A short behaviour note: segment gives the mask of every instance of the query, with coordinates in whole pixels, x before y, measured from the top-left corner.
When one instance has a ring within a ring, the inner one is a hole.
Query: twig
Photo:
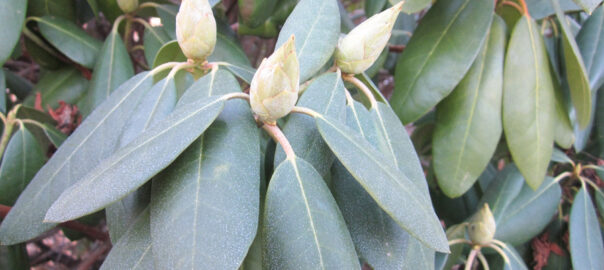
[[[347,81],[353,84],[368,98],[370,102],[371,108],[375,108],[377,106],[377,102],[375,98],[369,89],[363,82],[358,79],[352,74],[342,74],[342,78],[346,81]]]
[[[464,270],[468,270],[472,269],[472,265],[475,258],[476,257],[478,252],[479,252],[479,249],[473,248],[470,253],[467,259],[466,264]]]
[[[81,223],[76,221],[69,221],[58,224],[58,226],[69,229],[75,230],[80,232],[86,235],[90,238],[96,240],[105,241],[109,239],[107,234],[95,228]],[[12,208],[12,207],[0,204],[0,218],[4,219],[8,214]]]
[[[400,53],[404,51],[403,50],[406,48],[406,45],[389,45],[388,47],[390,52]]]
[[[273,125],[264,123],[262,127],[273,139],[281,145],[288,159],[293,160],[295,159],[295,154],[293,149],[289,142],[281,130],[277,125]]]

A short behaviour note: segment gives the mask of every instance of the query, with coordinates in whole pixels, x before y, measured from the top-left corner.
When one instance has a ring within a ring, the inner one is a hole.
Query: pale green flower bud
[[[117,0],[117,3],[121,10],[125,13],[129,13],[133,12],[137,9],[139,4],[138,1],[139,0]]]
[[[371,17],[350,31],[348,35],[340,39],[338,46],[335,53],[336,64],[344,73],[353,74],[360,74],[369,68],[377,59],[383,50],[391,36],[391,31],[398,16],[402,8],[404,1],[382,12]]]
[[[203,62],[213,52],[216,42],[216,22],[212,12],[212,8],[207,0],[183,0],[176,18],[176,32],[178,43],[186,57],[197,62]]]
[[[250,90],[250,102],[252,110],[258,117],[260,121],[271,124],[275,124],[276,120],[286,115],[292,110],[296,103],[298,98],[300,69],[295,47],[295,39],[293,35],[288,40],[267,59],[264,59],[255,74],[251,83]]]
[[[491,243],[495,235],[496,231],[496,225],[494,217],[487,203],[485,203],[481,209],[470,218],[468,229],[468,233],[470,240],[473,244],[484,245]]]

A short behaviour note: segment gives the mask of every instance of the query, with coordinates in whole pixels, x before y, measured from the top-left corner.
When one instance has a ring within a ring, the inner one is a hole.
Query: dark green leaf
[[[450,1],[438,1],[421,20],[421,22],[398,61],[395,76],[395,89],[390,102],[400,118],[405,124],[415,121],[425,114],[441,100],[448,95],[461,80],[472,64],[486,38],[493,17],[494,1],[448,0]]]
[[[179,46],[177,41],[173,40],[165,44],[161,47],[157,53],[153,62],[153,67],[156,67],[162,64],[173,61],[178,62],[183,62],[187,60]]]
[[[13,49],[17,43],[21,34],[21,30],[23,26],[26,13],[27,0],[12,0],[8,1],[2,1],[0,4],[0,21],[2,24],[1,36],[4,38],[0,46],[0,64],[3,64],[10,56]]]
[[[597,207],[601,216],[604,216],[604,196],[603,192],[604,192],[601,188],[598,193],[598,191],[594,192],[596,200]]]
[[[263,220],[264,262],[265,268],[274,269],[295,269],[301,266],[314,269],[359,269],[359,264],[351,238],[337,205],[324,181],[312,165],[297,157],[291,159],[287,159],[277,167],[269,183],[265,204],[265,211]]]
[[[25,244],[17,244],[19,245],[5,246],[0,246],[0,269],[21,270],[26,270],[30,269],[29,261],[27,252]]]
[[[104,44],[100,51],[98,60],[96,62],[91,82],[87,92],[86,98],[84,101],[84,106],[80,106],[84,115],[87,115],[106,99],[117,87],[134,75],[133,67],[127,50],[117,30],[115,28],[106,39]]]
[[[601,87],[604,82],[604,7],[600,7],[593,12],[593,13],[585,22],[582,27],[576,38],[577,44],[584,61],[585,67],[589,75],[590,86],[593,92],[594,91]]]
[[[362,73],[355,76],[360,80],[370,89],[377,101],[384,103],[388,103],[388,101],[383,95],[380,90],[366,73]]]
[[[554,141],[561,147],[567,149],[573,146],[573,143],[579,143],[575,141],[575,131],[573,130],[573,126],[569,117],[569,111],[567,107],[567,102],[564,97],[564,93],[563,93],[560,85],[554,74],[552,74],[553,85],[554,87],[555,109],[555,117],[556,115],[554,130]],[[576,150],[580,147],[575,146]]]
[[[52,108],[58,108],[60,100],[70,104],[75,104],[84,94],[89,84],[87,79],[83,77],[80,71],[75,68],[69,67],[53,71],[47,71],[42,74],[40,80],[34,88],[34,92],[41,94],[42,107],[45,109],[49,106]],[[24,101],[24,105],[33,106],[35,102],[35,95],[31,95]]]
[[[183,95],[179,100],[176,107],[181,107],[196,101],[207,98],[209,96],[219,95],[222,93],[226,93],[240,91],[240,86],[236,79],[229,72],[219,69],[210,73],[196,81]]]
[[[495,255],[496,259],[492,266],[496,269],[499,269],[498,266],[502,265],[503,270],[528,270],[529,268],[527,267],[523,258],[515,248],[509,243],[505,243],[506,245],[502,249],[508,258],[510,263],[506,263],[503,259],[499,254]],[[550,253],[550,257],[556,253]]]
[[[447,269],[452,269],[453,266],[460,263],[460,258],[462,254],[464,246],[462,244],[459,244],[451,246],[451,253],[447,257],[446,263],[442,269],[449,270]],[[452,226],[447,229],[446,234],[449,241],[456,239],[465,239],[466,227],[462,224],[458,224]]]
[[[365,1],[365,16],[368,18],[382,11],[388,1],[386,0],[374,0],[372,1]]]
[[[551,0],[553,5],[562,30],[562,43],[566,74],[566,76],[570,90],[570,94],[575,110],[577,121],[581,129],[584,129],[590,121],[591,115],[591,96],[590,85],[585,66],[578,47],[575,41],[574,35],[571,31],[558,2],[558,0]]]
[[[27,12],[28,16],[34,16],[39,17],[47,15],[59,17],[63,18],[70,21],[75,21],[76,15],[75,5],[73,0],[29,0]]]
[[[44,17],[35,18],[42,34],[52,45],[72,60],[88,68],[93,68],[102,45],[100,42],[89,35],[87,33],[74,23],[59,17],[43,16]]]
[[[25,126],[21,125],[18,131],[14,133],[6,147],[0,168],[0,204],[9,205],[13,205],[21,193],[36,173],[42,166],[46,159],[45,155],[36,139],[32,134]]]
[[[77,218],[97,211],[116,201],[121,199],[141,186],[152,177],[171,163],[211,124],[221,111],[226,99],[222,97],[212,97],[188,104],[176,110],[164,119],[145,131],[125,147],[119,149],[114,154],[100,162],[100,164],[62,194],[48,210],[45,220],[51,222],[61,222]]]
[[[504,71],[503,120],[505,136],[513,158],[529,185],[535,189],[540,186],[544,178],[550,160],[553,147],[554,131],[555,101],[553,85],[546,50],[537,25],[531,18],[524,16],[516,24],[509,42]]]
[[[124,234],[114,245],[102,264],[101,269],[104,270],[119,269],[146,270],[150,270],[154,269],[154,260],[152,252],[152,244],[150,230],[150,220],[149,209],[147,208],[138,216],[136,220]]]
[[[436,126],[433,138],[433,164],[439,186],[446,195],[453,198],[463,195],[474,183],[487,166],[496,148],[502,133],[501,110],[503,79],[503,64],[505,45],[505,22],[496,15],[492,23],[489,36],[471,68],[460,83],[451,94],[436,107]]]
[[[6,82],[4,72],[1,68],[0,71],[0,113],[6,115],[7,111],[7,106],[6,91],[7,87],[6,86]]]
[[[395,167],[387,163],[382,162],[382,154],[374,149],[370,144],[351,129],[325,116],[321,116],[315,119],[320,132],[323,138],[340,161],[371,196],[402,228],[431,248],[443,252],[448,252],[448,245],[443,231],[431,205],[429,198],[420,189]]]
[[[561,189],[558,183],[553,181],[552,177],[547,177],[538,189],[534,190],[525,184],[518,194],[508,206],[505,211],[496,217],[497,227],[495,238],[505,242],[508,242],[514,245],[520,245],[525,243],[540,233],[547,225],[557,211],[557,207],[561,197]]]
[[[495,176],[495,178],[487,188],[483,196],[478,204],[481,205],[488,203],[493,213],[496,222],[502,217],[510,205],[518,195],[522,189],[524,182],[522,175],[516,166],[512,163],[507,166]]]
[[[145,91],[152,87],[152,73],[141,73],[125,83],[92,113],[59,148],[31,182],[13,208],[0,227],[0,241],[4,244],[9,244],[21,242],[30,239],[55,226],[56,224],[42,223],[45,214],[50,206],[64,190],[83,177],[101,161],[113,153],[119,138],[119,132],[127,122],[125,115],[129,115]]]
[[[583,186],[575,196],[571,210],[569,220],[569,245],[571,254],[573,269],[604,269],[604,251],[602,235],[596,213],[590,196],[586,189],[585,182]]]
[[[295,45],[298,58],[300,62],[300,81],[303,82],[307,80],[324,66],[333,54],[339,38],[340,32],[340,21],[338,5],[336,0],[301,0],[290,15],[281,30],[276,46],[277,48],[287,41],[291,35],[295,35]]]
[[[144,52],[147,65],[152,66],[154,65],[154,60],[156,57],[158,52],[162,46],[171,40],[164,31],[164,27],[146,27],[144,34]]]
[[[272,14],[275,7],[277,3],[277,0],[256,0],[252,1],[246,0],[238,0],[239,14],[239,22],[253,28],[257,27],[264,23]]]
[[[314,124],[314,120],[306,115],[296,114],[291,114],[283,127],[283,131],[298,157],[308,161],[322,176],[327,175],[335,158],[328,147],[323,141],[319,133]],[[306,107],[321,113],[343,121],[345,119],[346,101],[344,84],[340,77],[340,73],[326,73],[312,81],[299,100],[297,106]],[[275,153],[274,166],[278,166],[287,157],[279,144]]]
[[[208,265],[222,269],[236,269],[243,261],[256,235],[259,211],[260,158],[259,133],[247,103],[243,101],[234,101],[228,104],[217,119],[202,136],[198,139],[171,165],[154,180],[152,187],[151,214],[151,225],[156,266],[161,269],[189,269]],[[186,93],[193,91],[206,97],[240,91],[239,87],[227,88],[192,87]],[[175,235],[182,235],[182,241],[173,241]]]
[[[35,121],[29,121],[24,124],[28,127],[33,130],[37,129],[41,131],[44,135],[45,139],[46,139],[53,145],[57,148],[67,139],[67,135],[61,132],[53,126],[46,123],[42,123]]]

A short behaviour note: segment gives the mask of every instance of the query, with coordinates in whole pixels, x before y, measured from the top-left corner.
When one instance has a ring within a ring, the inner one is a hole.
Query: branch
[[[106,233],[99,230],[95,228],[81,223],[76,221],[69,221],[58,224],[59,227],[70,229],[81,232],[90,238],[96,240],[105,241],[109,239],[108,235]],[[0,204],[0,218],[4,219],[8,214],[12,207]]]

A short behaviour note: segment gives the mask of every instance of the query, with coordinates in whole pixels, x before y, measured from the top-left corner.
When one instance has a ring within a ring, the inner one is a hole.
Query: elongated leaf
[[[577,141],[575,141],[575,134],[581,134],[573,129],[573,125],[569,117],[569,111],[567,107],[567,103],[562,92],[561,86],[552,73],[554,91],[555,105],[556,115],[554,131],[554,141],[561,147],[567,149],[573,146],[573,143],[580,143]],[[579,147],[575,146],[578,151]]]
[[[582,27],[576,38],[576,41],[583,59],[586,69],[589,74],[590,88],[594,91],[601,87],[604,82],[604,7],[598,7],[585,22]]]
[[[566,77],[569,85],[571,98],[573,103],[578,123],[580,128],[584,129],[588,124],[592,115],[591,110],[591,91],[586,69],[577,44],[558,2],[558,0],[551,0],[553,5],[562,30],[562,44],[565,63]]]
[[[21,34],[21,30],[23,26],[26,13],[27,4],[27,0],[12,0],[10,1],[3,1],[0,4],[0,21],[2,24],[2,28],[1,32],[3,39],[3,41],[0,46],[0,64],[4,64],[11,54]]]
[[[163,4],[165,5],[160,5],[156,7],[157,14],[160,18],[166,32],[172,41],[177,39],[175,30],[176,26],[176,17],[179,7],[179,6],[171,4]]]
[[[371,196],[399,225],[424,244],[438,251],[447,252],[448,246],[444,232],[431,206],[430,199],[421,192],[409,179],[390,164],[382,162],[381,154],[377,151],[365,140],[349,128],[324,116],[316,118],[317,125],[323,138],[340,161]]]
[[[527,182],[532,188],[537,189],[543,181],[553,148],[553,139],[555,108],[555,102],[551,74],[549,68],[548,58],[538,27],[532,19],[525,16],[519,20],[514,29],[508,47],[504,72],[503,119],[505,136],[513,158],[519,169],[525,177]]]
[[[560,150],[556,148],[554,148],[552,155],[552,159],[550,159],[554,162],[571,164],[572,162],[572,161],[565,153]]]
[[[293,148],[296,155],[312,164],[315,169],[323,176],[327,175],[335,158],[328,147],[323,141],[313,121],[315,120],[305,115],[297,114],[292,114],[283,128],[283,131]],[[315,79],[305,91],[299,100],[296,106],[303,106],[342,121],[345,119],[346,101],[344,84],[340,77],[340,73],[327,73]],[[274,165],[276,167],[286,159],[285,153],[281,146],[277,146],[275,154]]]
[[[584,11],[588,13],[589,14],[591,14],[594,10],[602,1],[603,0],[572,0],[584,9]]]
[[[359,267],[353,244],[341,214],[326,184],[314,167],[302,159],[297,157],[292,159],[287,159],[277,167],[269,183],[265,205],[265,211],[263,220],[264,262],[265,268],[276,269],[296,269],[302,265],[314,269],[358,269]]]
[[[180,62],[186,61],[186,57],[183,53],[179,46],[177,41],[173,40],[165,44],[161,47],[157,53],[153,62],[153,67],[156,67],[162,64],[173,61]]]
[[[368,18],[382,11],[388,1],[386,0],[375,0],[373,1],[365,1],[365,16]]]
[[[397,63],[395,77],[395,88],[391,101],[392,106],[401,120],[406,124],[417,120],[451,92],[467,72],[478,53],[487,35],[493,17],[494,1],[449,0],[451,1],[438,1],[423,18]]]
[[[219,95],[222,93],[227,93],[236,91],[240,91],[240,86],[236,79],[229,72],[219,69],[211,72],[194,83],[183,95],[179,100],[176,107],[181,107],[196,101],[207,98],[209,96]]]
[[[80,106],[83,114],[87,115],[106,99],[117,87],[134,75],[133,67],[129,55],[117,29],[114,30],[107,37],[99,53],[98,61],[96,61],[92,78],[83,106]]]
[[[45,154],[42,150],[36,139],[28,129],[24,126],[20,126],[19,130],[13,134],[7,146],[2,159],[2,163],[0,167],[0,204],[9,205],[13,205],[17,198],[40,168],[41,168],[45,161]]]
[[[553,6],[551,0],[525,0],[530,14],[534,19],[539,20],[549,16],[555,14],[555,11]],[[564,12],[576,11],[580,11],[582,9],[572,0],[560,0],[560,4],[561,8]]]
[[[88,68],[93,68],[98,54],[102,46],[100,42],[87,34],[86,32],[73,23],[65,19],[59,17],[43,16],[44,17],[35,18],[42,34],[52,45],[72,60]]]
[[[171,40],[169,36],[165,32],[163,27],[146,27],[144,34],[144,52],[146,61],[149,66],[154,66],[154,60],[158,52],[162,46]]]
[[[405,4],[403,6],[403,11],[407,13],[415,13],[427,7],[432,3],[431,0],[405,0]],[[393,5],[394,5],[402,1],[403,0],[389,0],[389,2]]]
[[[13,209],[0,226],[0,241],[4,244],[12,244],[30,239],[55,226],[56,224],[42,223],[47,210],[63,191],[77,181],[100,163],[99,162],[112,154],[118,142],[119,134],[128,119],[124,116],[131,113],[143,93],[151,87],[152,79],[152,73],[141,73],[125,83],[90,115],[61,146],[47,163],[36,175],[17,201]]]
[[[338,5],[336,0],[301,0],[290,15],[284,25],[280,32],[276,47],[277,48],[286,42],[291,35],[295,35],[295,45],[297,54],[300,64],[300,81],[304,82],[322,68],[334,52],[340,33],[340,21]]]
[[[28,8],[29,7],[27,12],[28,16],[35,16],[39,17],[47,15],[52,16],[60,17],[70,21],[75,21],[76,17],[76,11],[75,6],[73,1],[67,0],[29,0]]]
[[[155,268],[152,251],[152,244],[150,230],[150,217],[149,210],[147,207],[139,216],[135,222],[128,230],[120,240],[115,243],[107,257],[100,268],[104,270],[117,269],[130,269],[151,270]]]
[[[575,196],[571,210],[569,221],[569,243],[573,268],[576,269],[604,269],[604,257],[601,255],[604,254],[603,240],[597,216],[590,196],[586,189],[585,184],[583,186]]]
[[[494,180],[489,185],[486,190],[478,205],[483,205],[484,203],[488,203],[495,219],[496,223],[500,220],[510,205],[518,195],[522,189],[524,182],[522,175],[514,163],[508,165],[496,175]]]
[[[144,131],[170,114],[176,104],[177,96],[173,77],[167,77],[151,88],[148,93],[144,96],[131,114],[125,128],[120,137],[119,142],[119,148],[126,146]],[[112,204],[105,209],[110,236],[113,241],[117,241],[133,222],[140,212],[147,207],[150,196],[150,184],[140,188],[118,202]]]
[[[383,95],[380,90],[366,73],[362,73],[355,76],[360,80],[370,89],[377,101],[384,103],[388,103],[388,101]]]
[[[19,245],[5,246],[0,246],[0,268],[2,269],[21,270],[25,270],[30,269],[29,261],[27,252],[25,244],[17,244]]]
[[[201,134],[205,131],[218,115],[224,106],[225,99],[221,97],[213,97],[189,104],[178,109],[161,121],[143,133],[126,146],[120,149],[101,163],[77,183],[64,192],[50,208],[45,218],[48,222],[60,222],[77,218],[99,210],[131,193],[175,160],[179,154]]]
[[[253,28],[258,27],[266,21],[272,14],[275,7],[277,3],[277,0],[257,0],[253,1],[243,0],[238,0],[239,14],[240,22],[248,26]]]
[[[56,109],[59,105],[59,101],[63,101],[69,104],[74,104],[80,100],[85,93],[89,83],[87,79],[83,77],[80,71],[75,68],[70,67],[52,71],[48,71],[43,73],[39,81],[34,88],[34,91],[41,94],[42,107],[45,109],[49,106]],[[33,107],[35,102],[35,95],[30,95],[23,103]]]
[[[151,215],[151,224],[156,266],[161,269],[204,269],[209,266],[221,269],[236,269],[243,261],[255,237],[257,230],[259,211],[260,155],[258,130],[246,101],[237,101],[226,105],[222,113],[204,134],[198,139],[169,167],[154,180],[152,188]],[[236,89],[223,89],[217,94],[230,92]],[[174,242],[174,235],[179,235],[182,240]]]
[[[534,190],[525,184],[518,194],[508,206],[504,212],[496,218],[497,228],[495,238],[516,245],[520,245],[525,243],[540,233],[550,222],[557,210],[558,204],[561,198],[561,189],[558,183],[553,181],[553,178],[547,177],[538,189]]]
[[[242,48],[234,41],[228,38],[223,34],[219,32],[217,36],[216,46],[213,53],[208,57],[208,61],[216,62],[221,61],[244,68],[251,69],[251,65],[250,62]]]
[[[404,174],[421,191],[424,196],[429,197],[428,185],[416,151],[405,128],[400,121],[392,109],[388,105],[378,102],[378,106],[371,109],[370,112],[373,120],[378,130],[377,149],[391,160],[398,170]]]
[[[6,82],[4,72],[1,68],[0,71],[0,89],[4,89],[5,90],[1,93],[0,94],[0,112],[6,115],[7,111],[7,107],[6,92],[5,92],[7,88],[6,86]]]
[[[439,186],[446,195],[453,198],[463,195],[474,183],[487,166],[496,148],[502,133],[501,110],[503,79],[503,64],[505,45],[505,22],[497,16],[493,20],[488,38],[468,73],[451,94],[436,107],[436,126],[433,141],[434,168]]]
[[[230,64],[224,64],[225,68],[244,81],[249,84],[250,84],[252,80],[256,70],[252,68],[250,68],[243,66],[238,66]]]
[[[527,270],[529,269],[526,265],[523,258],[515,248],[509,243],[505,243],[506,245],[502,249],[509,260],[509,262],[505,262],[503,258],[499,254],[495,255],[496,259],[491,267],[497,269],[502,269],[496,267],[504,266],[501,268],[504,270]],[[555,266],[549,261],[547,266]],[[550,258],[555,255],[555,253],[551,253]],[[545,269],[547,268],[542,268]]]

